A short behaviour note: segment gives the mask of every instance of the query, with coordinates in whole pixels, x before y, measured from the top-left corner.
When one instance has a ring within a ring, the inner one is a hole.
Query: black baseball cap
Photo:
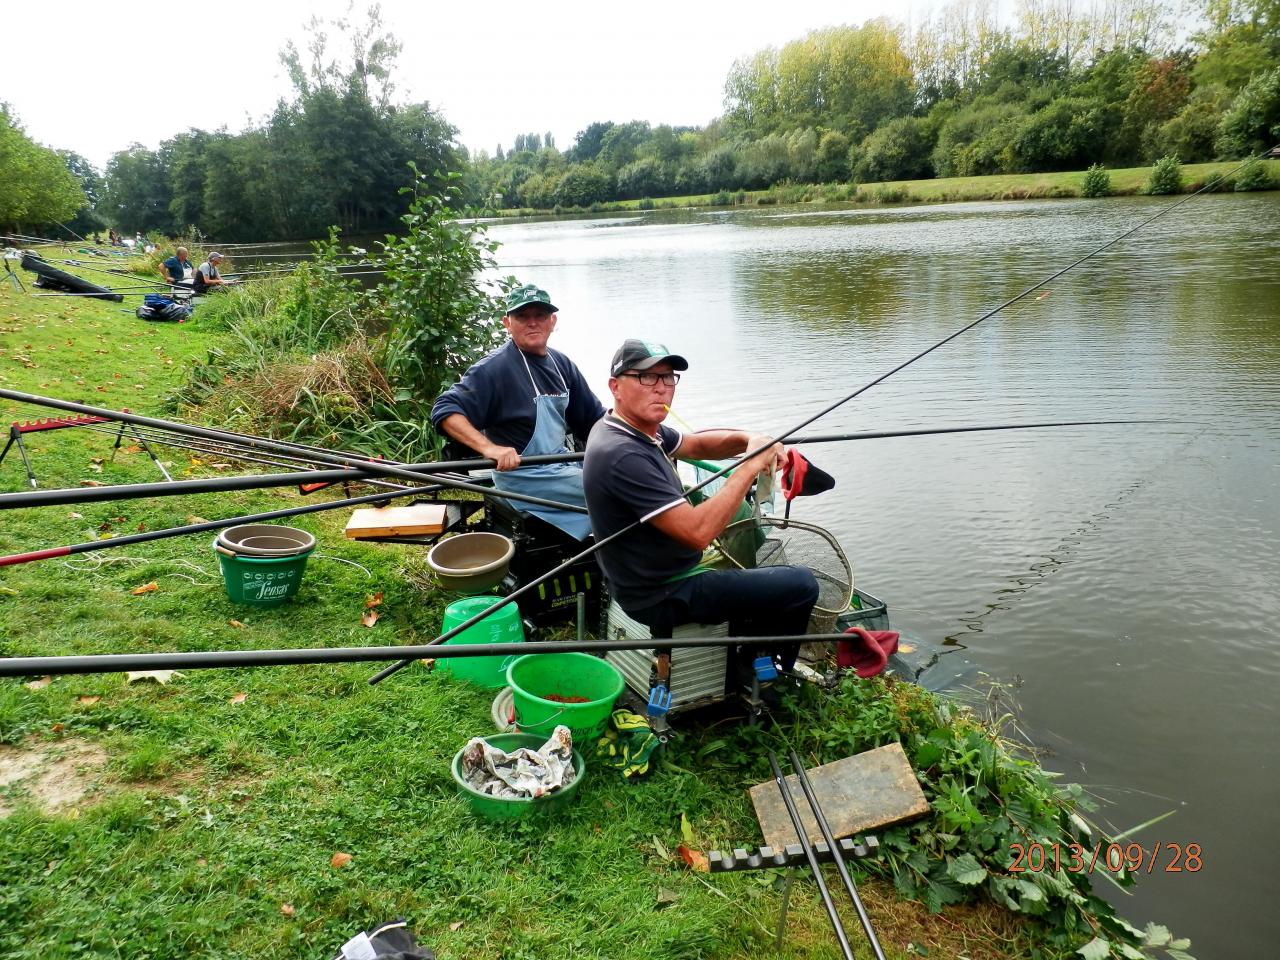
[[[615,353],[611,362],[610,376],[615,377],[627,370],[643,371],[661,363],[668,363],[675,370],[682,371],[687,370],[689,365],[686,359],[670,352],[664,344],[632,339],[627,339]]]

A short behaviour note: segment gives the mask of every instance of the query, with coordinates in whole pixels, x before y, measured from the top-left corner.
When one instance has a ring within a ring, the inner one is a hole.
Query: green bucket
[[[616,700],[623,690],[623,676],[615,667],[603,659],[585,653],[571,652],[558,654],[526,655],[515,660],[507,669],[507,680],[512,689],[516,723],[521,731],[549,737],[556,725],[563,724],[570,729],[576,742],[592,741],[603,732]],[[587,702],[567,703],[559,698],[586,697]]]
[[[232,602],[259,608],[268,608],[282,605],[297,593],[311,549],[293,556],[273,557],[257,557],[243,556],[222,548],[215,542],[214,546],[224,579],[227,595]]]
[[[507,799],[490,796],[476,791],[465,780],[462,773],[462,758],[465,747],[455,755],[452,765],[452,773],[460,794],[464,797],[477,815],[493,820],[513,820],[536,814],[554,812],[568,805],[573,799],[586,775],[586,765],[581,753],[575,748],[573,752],[573,763],[576,774],[572,784],[538,798],[523,798]],[[525,733],[493,734],[484,738],[491,745],[509,753],[520,747],[536,749],[542,746],[549,738]]]
[[[517,604],[513,601],[444,643],[448,646],[452,644],[522,643],[525,638]],[[437,669],[487,689],[501,688],[506,685],[506,669],[513,657],[487,657],[443,658],[438,661]],[[444,614],[443,632],[448,632],[504,599],[492,596],[480,596],[461,599],[449,604]]]

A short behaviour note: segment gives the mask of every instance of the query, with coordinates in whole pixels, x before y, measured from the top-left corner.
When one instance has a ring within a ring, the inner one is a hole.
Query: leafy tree
[[[172,196],[167,159],[161,152],[152,151],[136,143],[125,150],[113,154],[105,170],[106,188],[99,209],[108,221],[124,232],[162,233],[171,234],[176,231],[170,208]]]
[[[915,117],[900,117],[878,128],[863,141],[854,174],[855,179],[862,182],[875,182],[924,178],[930,175],[930,155],[933,144],[930,125],[926,119]]]
[[[1009,146],[1009,171],[1029,171],[1078,169],[1101,159],[1106,146],[1106,136],[1111,125],[1111,115],[1116,111],[1104,102],[1078,97],[1053,100],[1049,105],[1022,120],[1018,125]]]
[[[608,198],[613,190],[613,182],[609,174],[594,163],[584,163],[570,166],[555,188],[555,202],[560,205],[585,207]]]
[[[1001,155],[1009,143],[1018,124],[1025,116],[1025,112],[1019,105],[998,102],[987,97],[957,111],[941,125],[931,159],[936,175],[940,177],[971,176],[998,173],[1003,169]]]
[[[1223,85],[1211,85],[1193,90],[1185,106],[1174,116],[1149,133],[1142,145],[1144,158],[1174,155],[1187,158],[1188,162],[1211,160],[1215,155],[1215,142],[1222,117],[1231,103],[1231,94]]]
[[[664,165],[657,159],[650,157],[634,161],[619,169],[616,176],[617,192],[620,197],[630,199],[646,197],[665,196],[671,192],[672,181]]]
[[[576,134],[574,145],[566,153],[566,157],[570,162],[583,163],[594,160],[598,157],[602,148],[605,135],[614,125],[611,121],[592,123]]]
[[[1255,77],[1237,96],[1221,120],[1216,145],[1220,154],[1233,157],[1243,157],[1257,153],[1280,142],[1280,66]]]
[[[26,135],[6,104],[0,103],[0,200],[0,224],[18,230],[70,219],[86,202],[85,194],[65,159],[56,152],[34,142]]]
[[[95,209],[102,196],[104,184],[101,174],[86,158],[73,151],[59,150],[59,154],[84,193],[85,201],[64,224],[65,228],[78,235],[85,236],[105,228],[107,224]]]
[[[848,137],[839,131],[826,131],[818,142],[817,153],[817,177],[822,182],[843,181],[848,175],[847,158],[850,146]]]

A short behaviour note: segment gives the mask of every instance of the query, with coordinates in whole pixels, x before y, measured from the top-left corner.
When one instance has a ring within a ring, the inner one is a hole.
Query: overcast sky
[[[628,5],[574,0],[458,2],[384,0],[383,22],[403,44],[395,78],[398,101],[428,101],[459,129],[458,140],[471,149],[509,148],[517,132],[552,132],[560,149],[572,146],[574,135],[593,121],[637,121],[702,126],[722,112],[722,85],[734,60],[770,45],[781,45],[813,29],[886,15],[898,20],[924,15],[939,5],[931,0],[771,0],[648,0]],[[51,147],[76,150],[101,168],[112,153],[138,141],[149,148],[187,128],[238,130],[261,121],[290,87],[277,55],[288,39],[302,46],[303,26],[312,16],[333,17],[345,12],[349,0],[222,0],[192,3],[65,0],[50,7],[28,1],[7,5],[0,21],[0,101],[10,102],[30,137]],[[355,7],[361,21],[365,4]]]

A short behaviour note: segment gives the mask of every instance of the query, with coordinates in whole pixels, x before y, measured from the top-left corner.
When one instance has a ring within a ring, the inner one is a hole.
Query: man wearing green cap
[[[566,355],[547,346],[555,327],[557,310],[546,291],[528,283],[513,290],[506,297],[503,323],[510,335],[509,341],[472,366],[459,382],[438,397],[430,414],[433,427],[496,463],[494,483],[497,489],[585,507],[581,467],[577,464],[549,464],[521,467],[521,457],[569,452],[567,437],[570,433],[584,444],[592,427],[605,411],[575,364]],[[519,509],[538,515],[580,541],[591,533],[587,515],[521,502]]]

